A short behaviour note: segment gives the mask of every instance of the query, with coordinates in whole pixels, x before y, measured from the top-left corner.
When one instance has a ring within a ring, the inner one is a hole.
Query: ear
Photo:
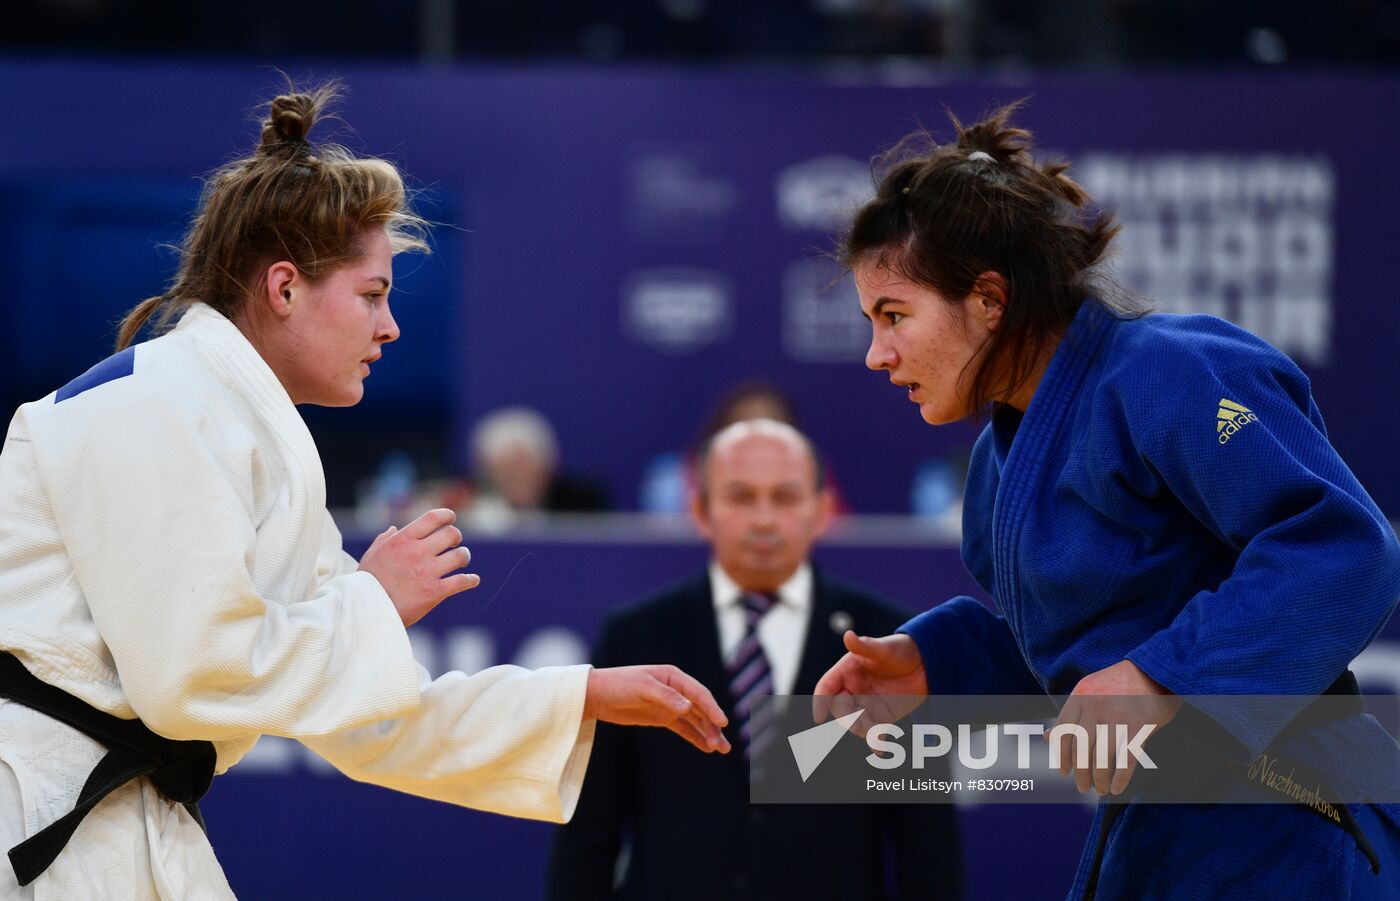
[[[813,537],[818,539],[824,536],[835,518],[835,500],[833,492],[828,486],[819,491],[818,500],[818,512]]]
[[[299,289],[302,283],[297,267],[289,261],[280,261],[273,264],[268,268],[265,281],[266,286],[263,299],[268,310],[283,319],[291,313],[295,294]]]
[[[1007,282],[999,272],[988,271],[979,274],[968,297],[968,307],[973,315],[979,319],[988,331],[994,331],[999,328],[1008,302],[1009,294]]]
[[[709,524],[708,503],[700,487],[696,486],[690,497],[690,512],[692,520],[701,536],[708,541],[713,541],[712,531]]]

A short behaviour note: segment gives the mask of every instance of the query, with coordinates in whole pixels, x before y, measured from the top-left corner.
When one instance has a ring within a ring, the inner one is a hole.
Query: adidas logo
[[[1220,445],[1226,444],[1232,436],[1249,424],[1258,421],[1257,415],[1242,405],[1230,400],[1223,398],[1219,401],[1219,407],[1217,415],[1217,439]]]

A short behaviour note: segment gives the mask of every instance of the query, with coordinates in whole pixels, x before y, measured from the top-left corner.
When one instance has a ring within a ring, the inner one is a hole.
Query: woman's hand
[[[1092,786],[1101,796],[1125,792],[1137,764],[1136,758],[1118,748],[1118,726],[1125,726],[1124,737],[1130,743],[1145,725],[1154,725],[1153,734],[1173,719],[1182,705],[1181,699],[1145,674],[1132,661],[1125,660],[1084,677],[1079,681],[1066,702],[1055,725],[1077,723],[1085,729],[1088,739],[1087,767],[1077,767],[1077,743],[1068,735],[1060,735],[1060,772],[1066,776],[1073,772],[1078,791],[1085,794]],[[1097,727],[1104,724],[1110,745],[1105,756],[1108,767],[1098,767]]]
[[[862,708],[866,711],[854,723],[850,730],[862,736],[876,723],[897,721],[916,708],[928,694],[927,678],[920,653],[913,639],[904,633],[878,638],[865,637],[848,630],[842,638],[848,652],[818,681],[814,693],[814,722],[821,722],[829,717],[838,718]]]
[[[676,667],[668,665],[641,665],[590,670],[583,716],[621,725],[663,726],[676,733],[702,751],[727,753],[731,747],[721,730],[729,721],[708,690],[697,681]]]
[[[359,570],[373,574],[388,594],[406,627],[418,621],[446,598],[479,585],[479,575],[454,572],[468,565],[471,557],[469,549],[459,546],[463,535],[453,524],[456,515],[452,510],[443,508],[427,512],[402,529],[392,527],[377,536],[360,561]]]

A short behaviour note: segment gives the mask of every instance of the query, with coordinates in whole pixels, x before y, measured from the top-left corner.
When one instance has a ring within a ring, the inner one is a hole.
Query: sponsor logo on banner
[[[667,267],[636,272],[623,282],[621,315],[623,332],[634,340],[667,354],[686,354],[728,338],[732,320],[732,291],[728,278],[716,271],[684,267]]]
[[[776,199],[779,222],[790,231],[817,231],[829,233],[844,229],[857,208],[875,195],[869,163],[840,155],[827,155],[788,167],[778,174],[776,182]]]
[[[740,189],[733,180],[706,170],[703,154],[696,150],[668,149],[645,152],[631,162],[627,170],[627,221],[635,238],[644,241],[701,242],[720,236],[739,208],[742,198]]]
[[[789,265],[783,274],[783,301],[782,344],[787,355],[795,361],[847,363],[862,360],[869,344],[870,327],[861,314],[857,293],[850,276],[844,276],[834,264],[824,259],[799,260]]]
[[[1073,173],[1101,206],[1117,211],[1124,226],[1114,272],[1124,284],[1153,301],[1156,309],[1165,312],[1208,313],[1232,320],[1305,364],[1326,365],[1332,355],[1335,173],[1330,160],[1320,156],[1187,154],[1145,155],[1099,153],[1082,156]]]

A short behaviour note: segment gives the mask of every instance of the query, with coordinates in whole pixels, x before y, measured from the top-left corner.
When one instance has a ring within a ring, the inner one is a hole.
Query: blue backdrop
[[[866,336],[849,291],[822,263],[846,210],[870,189],[867,158],[921,121],[945,137],[944,104],[970,119],[996,102],[1033,95],[1023,119],[1048,149],[1077,159],[1076,174],[1126,219],[1120,276],[1170,309],[1213,311],[1236,319],[1295,355],[1309,372],[1336,445],[1387,512],[1400,508],[1400,433],[1389,414],[1400,312],[1390,296],[1400,262],[1389,246],[1400,175],[1387,159],[1400,140],[1400,79],[1317,75],[1010,76],[958,81],[921,73],[895,81],[868,73],[490,68],[440,71],[347,66],[349,144],[394,158],[416,177],[439,228],[436,257],[399,263],[397,310],[405,335],[372,378],[362,413],[447,419],[459,439],[484,411],[515,402],[539,407],[557,424],[570,466],[605,477],[623,506],[635,504],[642,471],[657,455],[686,447],[715,398],[738,378],[764,374],[792,391],[807,427],[831,461],[850,506],[865,513],[907,510],[911,480],[923,461],[962,454],[972,428],[928,429],[900,393],[860,366]],[[0,230],[10,342],[0,361],[0,389],[11,404],[52,390],[105,354],[112,322],[140,298],[159,292],[174,262],[155,245],[178,237],[199,188],[193,176],[251,148],[257,126],[244,112],[275,85],[270,72],[245,66],[151,65],[0,59]],[[270,741],[215,787],[207,803],[212,835],[236,889],[248,898],[534,898],[551,827],[487,817],[329,777],[293,745]],[[605,610],[697,569],[704,555],[695,543],[480,542],[473,545],[486,586],[415,628],[417,644],[435,667],[577,659]],[[1067,886],[1088,819],[1075,808],[964,812],[972,894],[1060,897]],[[919,608],[967,587],[952,547],[835,545],[822,553],[833,570]],[[1370,653],[1369,671],[1394,685],[1400,656],[1391,642]]]
[[[1297,357],[1309,372],[1336,445],[1386,511],[1400,504],[1400,482],[1391,475],[1400,433],[1387,414],[1400,309],[1388,296],[1400,263],[1388,246],[1400,173],[1381,162],[1400,137],[1400,122],[1377,112],[1396,108],[1400,79],[1306,75],[1012,76],[974,80],[910,77],[897,85],[871,75],[629,69],[489,69],[430,72],[356,67],[344,71],[352,90],[343,110],[352,145],[393,157],[418,179],[440,220],[438,258],[401,262],[403,338],[370,383],[366,411],[419,410],[451,419],[458,437],[483,413],[505,404],[533,404],[557,424],[569,466],[605,478],[621,507],[636,506],[641,473],[657,455],[689,445],[715,398],[739,377],[765,375],[792,391],[807,427],[827,453],[852,508],[865,512],[907,511],[912,477],[926,459],[960,456],[971,442],[970,427],[925,428],[902,394],[860,365],[866,335],[846,281],[832,287],[823,260],[848,208],[870,190],[867,160],[920,121],[946,137],[945,105],[970,119],[997,101],[1033,97],[1023,119],[1048,150],[1077,160],[1076,175],[1124,215],[1121,277],[1171,310],[1200,309],[1233,317]],[[0,257],[12,279],[11,323],[23,336],[0,366],[9,393],[41,394],[92,364],[107,344],[110,323],[135,301],[158,291],[173,262],[154,245],[177,236],[197,187],[193,176],[252,146],[256,125],[244,112],[275,83],[269,72],[248,67],[110,65],[0,59],[4,84],[0,113],[6,122],[43,125],[9,130],[0,142]]]

